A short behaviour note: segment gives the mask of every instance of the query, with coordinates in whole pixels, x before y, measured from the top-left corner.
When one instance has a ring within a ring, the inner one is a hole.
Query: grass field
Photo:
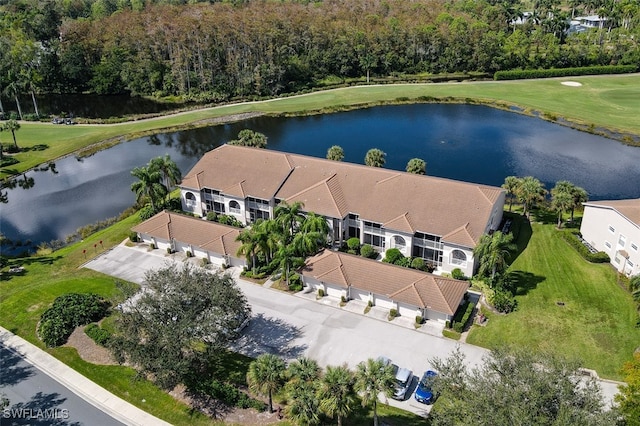
[[[468,343],[490,348],[506,343],[528,348],[545,350],[583,360],[584,367],[595,369],[601,377],[620,380],[619,370],[624,362],[630,360],[634,351],[640,343],[640,329],[635,328],[636,316],[636,305],[629,294],[617,284],[617,276],[610,264],[593,264],[586,261],[560,237],[553,224],[532,223],[530,232],[526,223],[519,236],[520,248],[527,239],[527,245],[508,270],[518,278],[518,310],[507,315],[488,313],[489,323],[484,327],[474,326],[467,339]]]
[[[576,77],[569,79],[581,82],[581,87],[570,87],[559,84],[570,78],[520,81],[447,83],[437,84],[409,84],[370,86],[360,86],[322,91],[309,94],[256,102],[251,102],[199,110],[158,118],[116,124],[63,126],[46,123],[23,123],[21,128],[16,134],[19,146],[28,149],[15,156],[21,162],[0,170],[0,178],[21,172],[102,141],[126,139],[142,134],[156,133],[192,125],[213,118],[249,112],[259,112],[273,114],[300,114],[315,111],[329,111],[352,106],[391,102],[399,99],[418,101],[420,97],[432,97],[447,101],[472,101],[508,107],[514,105],[526,111],[537,111],[548,116],[561,117],[576,123],[640,136],[640,117],[638,113],[638,100],[640,96],[640,74],[606,76]],[[11,136],[5,132],[0,137],[3,144],[11,143]]]

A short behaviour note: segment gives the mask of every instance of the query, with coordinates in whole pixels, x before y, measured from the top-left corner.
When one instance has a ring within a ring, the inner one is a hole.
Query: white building
[[[620,272],[630,276],[640,274],[640,199],[629,199],[625,200],[597,201],[584,203],[584,214],[581,226],[581,232],[584,240],[593,246],[596,250],[605,252],[610,256],[612,265]]]

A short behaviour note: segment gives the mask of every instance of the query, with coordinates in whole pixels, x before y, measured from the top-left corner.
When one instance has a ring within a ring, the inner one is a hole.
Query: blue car
[[[438,374],[434,371],[428,369],[423,375],[419,382],[414,395],[417,401],[426,404],[431,404],[434,400],[434,394],[431,388],[433,379]]]

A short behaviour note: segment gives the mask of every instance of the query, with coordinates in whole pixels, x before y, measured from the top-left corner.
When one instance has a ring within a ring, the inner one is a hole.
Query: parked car
[[[395,388],[393,398],[399,400],[404,400],[406,396],[408,390],[411,385],[412,380],[413,376],[412,371],[406,368],[397,367],[395,374]]]
[[[414,396],[417,401],[426,404],[430,404],[436,399],[432,390],[432,386],[433,378],[438,375],[435,371],[429,370],[424,373],[417,386]]]

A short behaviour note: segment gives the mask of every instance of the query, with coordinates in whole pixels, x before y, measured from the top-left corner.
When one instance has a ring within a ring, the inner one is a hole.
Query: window
[[[618,244],[620,247],[624,247],[626,243],[626,237],[624,235],[620,234],[619,237]]]
[[[385,240],[383,236],[376,235],[372,234],[364,234],[364,242],[365,244],[369,244],[375,247],[384,248],[385,244]]]
[[[614,258],[614,262],[617,264],[620,264],[620,257],[618,252],[617,251]]]
[[[396,248],[402,251],[404,250],[406,246],[406,242],[404,238],[396,235],[397,236],[393,236],[392,241],[392,248]]]
[[[633,243],[632,242],[630,246],[632,250],[637,251],[638,251],[638,247],[637,244]]]
[[[185,195],[186,202],[186,206],[192,208],[194,208],[195,207],[197,203],[196,198],[194,194],[190,192],[187,192]]]
[[[631,261],[627,259],[627,264],[628,264],[630,268],[633,268],[634,267],[634,263]]]
[[[229,204],[229,209],[231,213],[235,213],[237,214],[241,213],[241,211],[240,206],[238,202],[234,200],[231,200]]]
[[[609,225],[608,228],[609,230],[612,234],[615,233],[615,228],[613,226]]]
[[[460,250],[452,250],[451,255],[450,264],[459,266],[466,267],[467,261],[467,257],[465,253]]]
[[[612,247],[610,242],[606,241],[604,242],[606,243],[604,243],[607,248],[610,249],[612,248],[610,247]]]
[[[187,192],[185,196],[187,200],[195,201],[195,199],[196,199],[194,194],[190,192]]]

